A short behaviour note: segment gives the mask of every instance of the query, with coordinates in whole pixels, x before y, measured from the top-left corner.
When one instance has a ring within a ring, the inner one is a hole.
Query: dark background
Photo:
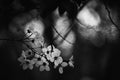
[[[21,44],[11,41],[4,40],[6,41],[1,40],[0,43],[0,80],[69,80],[67,79],[74,80],[81,80],[82,77],[87,76],[96,79],[83,79],[86,80],[114,80],[118,78],[119,80],[119,58],[120,48],[119,40],[115,43],[110,43],[106,42],[102,47],[97,48],[93,46],[90,44],[88,44],[83,41],[78,37],[76,44],[74,53],[75,59],[76,64],[75,62],[76,68],[75,66],[74,70],[71,68],[67,68],[63,70],[65,71],[63,75],[59,75],[57,70],[53,70],[53,68],[50,72],[46,73],[46,72],[41,73],[38,69],[34,69],[33,71],[29,70],[23,71],[21,67],[17,61],[16,60],[21,51]],[[14,18],[15,17],[20,14],[29,12],[30,11],[33,9],[37,9],[43,19],[46,19],[58,6],[60,14],[63,14],[65,10],[66,11],[70,14],[68,16],[73,20],[74,20],[77,13],[77,5],[80,5],[82,2],[84,5],[90,0],[0,0],[0,38],[9,38],[14,36],[9,32],[9,26],[11,22]],[[101,0],[102,2],[103,3],[113,10],[119,14],[119,6],[119,1],[111,0]],[[103,60],[104,64],[99,62],[99,61],[105,58],[105,61]],[[105,67],[101,67],[105,65]],[[118,14],[118,19],[119,17],[119,15]]]

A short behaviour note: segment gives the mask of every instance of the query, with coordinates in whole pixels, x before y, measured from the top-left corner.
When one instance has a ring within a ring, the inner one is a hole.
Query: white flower
[[[29,49],[25,51],[22,53],[23,56],[27,58],[28,57],[32,56],[33,54],[31,50]]]
[[[41,57],[41,61],[46,62],[47,62],[46,58],[45,57]]]
[[[46,71],[50,71],[50,67],[48,65],[46,66],[45,67]]]
[[[52,54],[53,59],[55,57],[56,57],[60,56],[61,52],[59,49],[55,48],[54,47]]]
[[[26,60],[23,64],[22,62],[23,70],[27,70],[25,69],[29,68],[29,60]]]
[[[31,50],[26,50],[28,51],[22,51],[22,53],[20,57],[19,56],[18,61],[20,61],[22,66],[23,66],[23,70],[28,69],[26,68],[33,69],[33,65],[35,64],[35,59],[30,60],[26,58],[28,57],[32,54],[29,54],[29,51]]]
[[[43,61],[37,61],[35,65],[37,67],[41,66],[42,64],[43,66]]]
[[[24,50],[22,50],[21,56],[25,58],[26,58],[26,55],[24,54],[26,54]]]
[[[47,48],[47,50],[51,52],[52,51],[52,47],[55,47],[51,45],[50,44]]]
[[[35,66],[37,67],[41,66],[45,63],[47,63],[48,65],[48,63],[45,57],[40,57],[42,56],[38,57],[41,59],[37,61],[36,62]]]
[[[35,63],[36,62],[34,62],[30,60],[26,60],[26,63],[23,64],[23,68],[24,70],[28,68],[31,70],[32,70]]]
[[[30,62],[33,66],[37,61],[37,58],[32,58],[34,59],[30,60]]]
[[[53,58],[51,53],[50,53],[46,55],[46,57],[49,61],[54,62],[54,58]]]
[[[18,61],[22,63],[22,64],[26,62],[27,58],[26,60],[27,56],[26,58],[26,52],[23,50],[20,57],[19,56]]]
[[[44,66],[40,66],[39,70],[42,71],[44,71],[45,67],[44,69]]]
[[[31,71],[33,68],[33,64],[29,64],[28,67]]]
[[[50,45],[47,47],[48,51],[51,51],[52,49],[51,45]]]
[[[40,58],[40,55],[39,54],[35,54],[34,57],[36,58]]]
[[[25,70],[29,67],[28,66],[27,64],[23,64],[23,70]]]
[[[21,55],[18,59],[18,61],[22,63],[25,62],[25,58],[22,56]]]
[[[45,71],[50,71],[50,67],[48,65],[44,66],[42,66],[44,65],[40,66],[40,71],[42,71],[47,70]]]
[[[48,49],[47,51],[47,48],[42,48],[42,52],[45,53],[47,53]]]
[[[50,71],[49,64],[48,62],[44,60],[43,64],[40,66],[40,71],[45,71],[43,70]],[[44,59],[44,58],[43,57],[43,59]]]
[[[60,64],[64,61],[63,60],[62,57],[58,56],[60,57],[56,57],[56,59],[54,61],[54,68],[55,68]]]

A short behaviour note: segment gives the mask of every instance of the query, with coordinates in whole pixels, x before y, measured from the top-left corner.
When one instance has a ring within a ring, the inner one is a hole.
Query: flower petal
[[[59,73],[62,74],[63,72],[63,67],[59,67]]]
[[[50,68],[47,64],[45,67],[46,71],[50,71]]]
[[[61,66],[64,67],[68,66],[68,63],[66,62],[62,62]]]
[[[45,69],[45,67],[44,66],[40,66],[39,70],[42,71],[46,70]]]

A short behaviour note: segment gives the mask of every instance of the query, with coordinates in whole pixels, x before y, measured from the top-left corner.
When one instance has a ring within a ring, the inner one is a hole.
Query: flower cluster
[[[33,29],[33,27],[31,28],[32,27],[28,27],[26,30],[26,36],[27,36],[24,41],[25,41],[25,45],[29,48],[27,50],[23,50],[21,55],[18,59],[19,62],[21,62],[21,66],[22,64],[24,70],[28,68],[32,70],[34,67],[34,66],[39,68],[40,71],[50,71],[50,69],[49,64],[52,63],[54,64],[54,68],[60,67],[59,68],[59,72],[62,73],[63,73],[63,68],[69,65],[69,66],[74,67],[72,60],[72,59],[68,61],[70,62],[65,62],[61,56],[61,51],[54,46],[55,45],[51,45],[47,46],[44,41],[44,39],[41,34]]]
[[[37,67],[39,67],[39,70],[42,71],[47,70],[45,71],[50,71],[49,63],[53,63],[54,64],[54,68],[58,67],[59,65],[59,73],[63,73],[63,68],[68,66],[68,65],[72,67],[74,67],[73,62],[73,55],[69,60],[69,62],[65,62],[61,56],[61,51],[58,49],[54,47],[56,46],[51,45],[49,46],[45,48],[45,47],[40,50],[42,50],[41,54],[33,53],[31,49],[30,51],[30,49],[25,51],[23,50],[21,55],[18,59],[19,62],[21,62],[21,66],[22,64],[24,70],[28,68],[32,70],[34,66]]]

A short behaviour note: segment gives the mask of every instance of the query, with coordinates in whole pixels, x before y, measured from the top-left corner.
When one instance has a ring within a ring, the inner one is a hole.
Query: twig
[[[53,25],[52,27],[62,39],[66,41],[70,44],[72,44],[72,43],[65,39],[54,27]],[[68,30],[68,32],[69,32],[69,31]]]

